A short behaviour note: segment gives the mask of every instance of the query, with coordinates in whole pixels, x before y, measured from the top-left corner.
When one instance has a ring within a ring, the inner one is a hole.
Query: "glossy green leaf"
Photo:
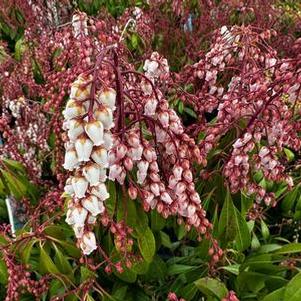
[[[263,301],[285,301],[284,299],[285,287],[278,289],[267,295],[261,300]],[[289,301],[288,299],[287,301]]]
[[[59,274],[60,273],[58,269],[50,257],[45,251],[43,246],[40,246],[40,255],[39,264],[39,268],[42,274],[47,273],[55,274]]]
[[[151,213],[151,229],[154,231],[159,231],[163,229],[166,223],[166,219],[163,218],[156,210],[152,210]]]
[[[287,285],[284,294],[284,300],[287,301],[300,301],[301,299],[301,273],[298,273],[297,275],[293,277],[289,283]]]
[[[240,251],[242,251],[249,247],[251,242],[250,235],[247,224],[245,220],[237,209],[234,205],[231,198],[229,190],[226,195],[225,201],[222,210],[219,223],[219,236],[225,246],[229,242],[234,241],[237,249]]]
[[[138,242],[138,244],[141,254],[145,260],[147,262],[151,262],[155,253],[156,246],[155,241],[154,235],[149,227],[148,226],[145,230],[145,231],[139,233]]]
[[[227,288],[226,287],[223,283],[216,279],[210,278],[201,278],[194,282],[196,286],[205,296],[210,297],[216,297],[220,300],[226,296],[228,292]]]
[[[0,283],[4,285],[6,285],[8,280],[8,273],[6,265],[4,261],[5,260],[0,259]]]

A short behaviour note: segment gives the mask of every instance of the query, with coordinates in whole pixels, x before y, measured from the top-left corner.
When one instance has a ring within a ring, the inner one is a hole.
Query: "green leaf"
[[[133,35],[132,33],[131,40],[131,46],[134,48],[132,49],[137,49],[139,43],[139,39],[138,35],[134,33]]]
[[[276,250],[275,254],[288,254],[297,253],[301,252],[301,243],[292,243],[285,245],[279,249],[277,250]]]
[[[114,182],[112,181],[108,181],[108,191],[110,195],[109,199],[106,200],[106,208],[111,218],[112,217],[113,217],[115,211],[116,203],[116,196],[117,198],[116,190],[116,186]]]
[[[262,218],[261,220],[261,231],[263,238],[267,240],[269,237],[270,233],[268,228],[266,224],[263,220]]]
[[[161,231],[158,233],[160,233],[160,237],[162,245],[168,248],[172,248],[172,244],[170,238],[165,232]]]
[[[85,282],[86,280],[95,278],[97,275],[97,274],[86,267],[85,266],[81,266],[80,269],[81,278],[79,279],[81,279],[81,283]]]
[[[18,40],[15,45],[15,59],[19,61],[21,60],[23,54],[26,49],[26,46],[25,46],[23,38],[22,38]]]
[[[261,300],[263,301],[284,301],[284,297],[285,287],[281,287],[283,288],[278,289],[267,295]]]
[[[170,275],[175,275],[184,273],[192,271],[198,268],[195,266],[186,265],[180,264],[172,264],[172,265],[168,267],[167,274]]]
[[[23,262],[23,263],[27,264],[29,260],[31,253],[32,249],[34,245],[38,240],[36,239],[31,239],[25,244],[21,246],[19,250],[20,250],[20,256]]]
[[[60,273],[56,266],[48,254],[47,254],[42,245],[40,247],[40,253],[39,268],[42,274],[48,273],[55,274],[60,274]]]
[[[223,283],[216,279],[208,278],[201,278],[194,282],[194,283],[199,290],[207,297],[216,297],[220,300],[227,296],[228,291],[226,287]]]
[[[155,256],[153,260],[149,265],[148,271],[147,274],[142,276],[144,279],[149,280],[157,280],[155,281],[161,280],[165,277],[167,270],[166,264],[158,255],[156,256]]]
[[[190,116],[196,119],[197,119],[197,115],[194,111],[194,110],[188,107],[186,107],[184,108],[184,112],[185,112]]]
[[[183,114],[184,108],[184,103],[181,101],[179,101],[178,106],[178,112],[181,114]]]
[[[58,248],[54,243],[52,244],[55,250],[56,254],[56,255],[54,260],[57,267],[63,274],[69,275],[73,275],[72,267],[71,266],[68,260],[64,255]]]
[[[138,239],[138,245],[141,253],[146,262],[151,262],[155,253],[155,248],[156,248],[154,235],[149,227],[148,227],[141,233],[140,231]]]
[[[227,191],[225,202],[221,214],[219,224],[219,236],[225,246],[230,242],[234,241],[236,246],[237,250],[242,251],[249,247],[251,240],[250,235],[247,224],[245,220],[237,209],[234,205],[229,191]]]
[[[6,285],[8,280],[8,275],[7,268],[5,263],[1,258],[0,261],[0,283],[4,285]]]
[[[151,213],[151,229],[154,231],[159,231],[163,229],[166,223],[166,219],[163,218],[156,210],[152,210]]]
[[[182,297],[187,301],[189,301],[193,299],[196,294],[198,290],[194,283],[189,283],[189,284],[182,288],[181,291],[181,297]]]
[[[286,148],[284,148],[284,152],[286,156],[288,161],[290,162],[290,161],[294,160],[295,156],[295,155],[290,149]]]
[[[239,276],[239,271],[240,265],[238,264],[232,264],[232,265],[221,267],[223,269],[237,276],[238,274]]]
[[[254,232],[252,235],[251,246],[252,250],[258,250],[256,249],[260,248],[261,244],[260,246],[260,241],[258,239],[256,234]]]
[[[76,258],[80,258],[81,257],[81,253],[79,249],[74,245],[73,244],[66,241],[58,240],[57,243],[58,243],[62,246],[69,256]]]
[[[284,294],[284,300],[291,301],[300,301],[301,299],[301,273],[298,273],[297,275],[293,277],[287,285]]]
[[[115,275],[120,279],[128,283],[132,283],[136,282],[137,276],[137,274],[132,270],[128,270],[130,269],[125,268],[123,272],[124,273],[119,273],[115,271],[114,272]]]

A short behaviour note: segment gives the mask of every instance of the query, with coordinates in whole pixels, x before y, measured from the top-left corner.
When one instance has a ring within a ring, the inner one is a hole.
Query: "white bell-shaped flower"
[[[114,111],[116,107],[115,108],[116,98],[116,91],[110,87],[99,94],[99,101],[103,104],[108,107],[113,111]]]
[[[107,151],[104,147],[100,146],[96,147],[94,147],[92,152],[91,157],[94,161],[102,167],[108,167],[108,155]]]
[[[88,214],[88,211],[84,208],[80,206],[75,206],[77,207],[74,207],[71,214],[75,225],[82,226],[86,225],[85,224],[85,221]]]
[[[144,111],[145,115],[149,116],[153,116],[155,114],[158,102],[155,98],[149,98],[146,102],[144,107]]]
[[[76,197],[81,198],[83,198],[85,196],[88,186],[88,182],[84,177],[76,176],[74,177],[73,177],[71,181],[73,189],[74,189],[74,194],[75,192]]]
[[[82,248],[83,254],[88,255],[92,253],[96,248],[97,250],[96,240],[95,236],[93,232],[85,232],[82,238],[81,239],[80,246],[81,250]]]
[[[75,142],[75,147],[77,154],[79,163],[80,162],[85,162],[90,161],[90,156],[92,151],[93,145],[92,141],[85,136],[83,135],[84,136],[80,136]]]
[[[145,161],[146,160],[141,160],[137,165],[139,171],[144,174],[147,174],[148,169],[149,165],[149,162]]]
[[[65,158],[63,166],[66,170],[72,170],[78,165],[78,161],[77,154],[75,149],[68,149],[70,150],[66,150],[65,154]]]
[[[95,186],[99,182],[100,172],[100,167],[98,164],[89,162],[91,163],[86,164],[83,168],[83,174],[87,180],[90,184],[91,186]]]
[[[74,191],[71,181],[71,178],[68,178],[64,187],[64,191],[70,195],[71,195],[75,192]]]
[[[164,128],[167,128],[169,124],[169,116],[168,112],[164,111],[158,114],[158,118]]]
[[[109,198],[110,195],[109,194],[107,190],[107,188],[105,184],[104,183],[100,183],[96,186],[95,186],[91,189],[91,193],[98,197],[101,201],[104,201]]]
[[[70,225],[76,224],[75,223],[75,222],[73,214],[73,209],[75,208],[69,208],[66,213],[66,217],[65,222]]]
[[[150,188],[152,192],[155,196],[159,196],[160,194],[160,188],[158,183],[151,183]]]
[[[137,172],[137,183],[139,184],[143,184],[144,180],[145,181],[147,174],[142,172],[139,170]]]
[[[100,174],[99,181],[101,182],[105,182],[107,179],[107,169],[103,168],[100,169]]]
[[[89,138],[93,141],[94,145],[98,146],[102,144],[103,144],[104,140],[103,139],[104,129],[103,125],[100,121],[96,120],[95,121],[91,121],[86,124],[85,127],[85,131]]]
[[[70,120],[69,121],[69,125],[68,123],[69,128],[68,132],[68,136],[71,141],[75,141],[84,131],[84,127],[82,122],[80,120],[72,119]]]
[[[94,195],[89,195],[88,197],[83,199],[82,202],[82,206],[87,210],[94,216],[96,216],[101,213],[102,213],[99,207],[98,202],[98,198]]]
[[[97,220],[97,217],[90,214],[88,216],[87,223],[90,224],[95,224]]]
[[[84,226],[81,226],[77,224],[73,225],[72,227],[75,234],[75,236],[77,239],[82,238],[82,237],[84,233]]]
[[[142,145],[138,145],[138,146],[134,148],[135,147],[130,148],[127,153],[127,156],[134,160],[135,161],[141,160],[141,159],[143,152],[143,147]]]
[[[113,138],[111,133],[109,132],[104,132],[103,140],[104,140],[103,146],[108,150],[112,148],[113,144]]]
[[[101,107],[103,108],[98,108],[94,113],[96,120],[101,121],[104,127],[104,129],[110,129],[114,127],[113,116],[112,110],[108,107]]]
[[[117,164],[112,164],[114,165],[110,166],[109,175],[109,179],[114,181],[117,177],[118,178],[122,171],[122,167],[121,166]]]
[[[63,115],[66,120],[70,119],[75,118],[84,114],[85,114],[85,109],[83,105],[81,104],[80,104],[73,99],[70,99],[67,103],[65,110],[63,111]]]
[[[90,77],[86,79],[82,76],[79,76],[72,84],[71,88],[70,97],[79,101],[83,101],[89,98],[91,90],[91,83],[88,83],[90,79]]]

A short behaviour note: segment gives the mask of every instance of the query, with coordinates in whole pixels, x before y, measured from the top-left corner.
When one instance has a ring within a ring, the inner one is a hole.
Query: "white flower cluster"
[[[108,156],[108,151],[112,146],[112,137],[111,130],[114,125],[113,118],[113,112],[115,108],[116,91],[110,88],[99,92],[94,103],[89,99],[91,91],[91,77],[85,77],[81,75],[72,83],[70,98],[63,113],[65,120],[63,127],[67,132],[69,140],[65,145],[66,151],[65,156],[64,167],[66,170],[73,171],[73,175],[66,181],[65,192],[71,195],[73,199],[69,200],[66,222],[73,227],[83,253],[87,255],[97,248],[94,233],[89,230],[89,225],[93,225],[96,221],[96,217],[105,211],[104,201],[110,197],[104,182],[107,180]]]

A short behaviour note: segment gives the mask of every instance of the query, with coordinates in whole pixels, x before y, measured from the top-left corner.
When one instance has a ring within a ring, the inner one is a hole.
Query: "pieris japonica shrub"
[[[3,300],[179,300],[300,300],[300,248],[299,237],[301,212],[300,185],[300,152],[301,144],[300,101],[301,77],[300,4],[283,1],[98,1],[15,1],[5,0],[0,3],[0,94],[1,100],[0,135],[0,294]]]

